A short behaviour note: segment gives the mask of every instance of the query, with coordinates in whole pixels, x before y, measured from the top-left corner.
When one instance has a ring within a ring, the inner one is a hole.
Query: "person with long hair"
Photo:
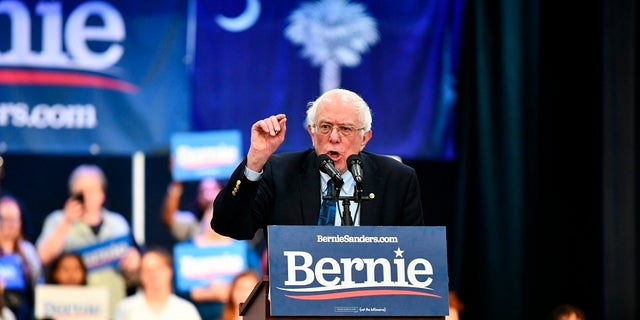
[[[247,298],[255,286],[258,282],[258,276],[255,271],[248,269],[235,277],[230,286],[229,295],[222,314],[222,320],[238,320],[243,318],[240,315],[240,304],[246,301]]]
[[[14,274],[22,279],[3,279],[5,288],[4,293],[4,304],[15,314],[17,319],[31,319],[34,304],[34,288],[37,283],[42,281],[42,266],[36,250],[33,244],[23,238],[22,231],[22,222],[21,209],[17,200],[10,196],[5,195],[0,198],[0,259],[8,265],[16,267]]]

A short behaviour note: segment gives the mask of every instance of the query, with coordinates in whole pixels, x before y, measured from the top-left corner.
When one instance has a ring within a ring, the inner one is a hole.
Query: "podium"
[[[240,314],[244,320],[264,320],[268,319],[283,320],[305,319],[305,318],[317,320],[334,319],[334,320],[338,317],[333,317],[311,316],[307,317],[295,316],[270,316],[270,302],[268,298],[269,284],[269,276],[263,276],[244,303],[241,304],[240,309]],[[339,319],[343,318],[348,319],[373,320],[402,319],[417,319],[440,320],[445,320],[444,316],[426,317],[371,317],[351,316],[349,317],[340,317]]]
[[[446,257],[446,237],[444,227],[411,227],[369,226],[347,227],[317,226],[268,226],[269,275],[263,277],[240,308],[240,315],[247,319],[339,319],[343,318],[374,319],[444,319],[448,311],[448,279]]]

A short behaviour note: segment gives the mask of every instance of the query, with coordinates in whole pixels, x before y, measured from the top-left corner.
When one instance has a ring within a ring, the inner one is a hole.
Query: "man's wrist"
[[[257,181],[262,177],[263,171],[257,172],[253,170],[246,166],[245,167],[244,174],[249,181]]]

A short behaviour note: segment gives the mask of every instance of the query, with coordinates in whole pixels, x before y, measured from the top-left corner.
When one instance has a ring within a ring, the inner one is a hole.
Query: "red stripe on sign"
[[[55,71],[27,70],[17,70],[0,70],[0,85],[44,85],[98,88],[133,93],[139,89],[136,86],[130,83],[123,81],[102,76],[84,74],[80,73],[59,72]]]

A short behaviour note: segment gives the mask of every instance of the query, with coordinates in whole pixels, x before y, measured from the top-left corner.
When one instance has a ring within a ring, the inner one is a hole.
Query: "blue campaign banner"
[[[373,152],[397,155],[403,158],[430,158],[447,161],[455,158],[455,128],[459,58],[464,0],[321,0],[277,1],[246,0],[242,1],[198,1],[193,104],[192,122],[194,130],[239,129],[249,133],[253,122],[274,114],[285,113],[288,119],[287,136],[279,151],[306,150],[311,144],[304,122],[307,104],[329,88],[343,87],[359,93],[369,104],[373,113],[373,138],[366,147]],[[243,144],[248,147],[250,135],[246,133]]]
[[[268,232],[271,315],[276,316],[326,316],[330,317],[373,316],[387,317],[402,316],[442,316],[448,314],[448,280],[445,227],[391,227],[369,226],[347,227],[315,226],[268,226]]]
[[[188,291],[195,287],[208,287],[212,281],[227,283],[231,283],[234,277],[248,268],[247,260],[247,244],[243,241],[234,241],[219,245],[215,245],[199,246],[190,241],[177,244],[174,247],[174,262],[176,289],[183,292]]]
[[[147,0],[133,1],[111,0],[96,1],[82,0],[48,1],[24,0],[20,1],[0,1],[0,152],[17,153],[87,154],[130,154],[139,150],[149,152],[160,151],[167,152],[171,133],[190,130],[190,63],[187,47],[188,0]]]
[[[171,139],[172,171],[173,179],[179,181],[200,180],[207,177],[212,177],[222,180],[228,179],[232,172],[242,160],[244,153],[242,146],[242,133],[238,130],[216,130],[218,131],[194,132],[175,133]]]
[[[121,259],[125,256],[128,251],[132,246],[132,240],[130,235],[128,235],[100,242],[74,250],[82,257],[82,259],[89,272],[99,269],[109,267],[117,268]]]
[[[23,270],[21,266],[21,258],[16,254],[10,254],[0,257],[0,280],[3,284],[6,289],[12,289],[19,290],[25,288],[25,280]]]

